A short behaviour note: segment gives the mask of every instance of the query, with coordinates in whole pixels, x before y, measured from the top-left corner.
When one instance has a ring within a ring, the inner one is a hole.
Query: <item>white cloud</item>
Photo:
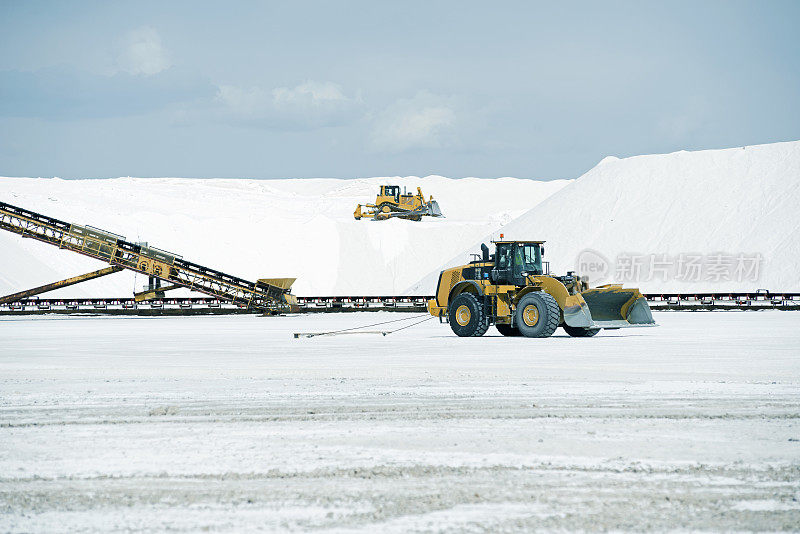
[[[134,75],[150,76],[168,69],[171,65],[166,51],[162,45],[160,37],[157,31],[150,27],[143,27],[131,31],[126,35],[122,51],[117,60],[119,70]]]
[[[293,88],[287,88],[283,87],[274,89],[272,93],[274,103],[278,106],[290,105],[311,106],[323,106],[331,103],[342,102],[348,100],[343,94],[340,86],[331,82],[318,82],[308,81]]]
[[[259,112],[266,104],[268,100],[264,91],[259,88],[242,88],[237,86],[227,85],[218,87],[217,97],[217,101],[237,114],[248,115]]]
[[[416,148],[438,148],[454,144],[458,117],[455,104],[449,99],[440,97],[427,92],[420,92],[413,99],[400,99],[377,115],[374,120],[371,140],[373,147],[381,151],[398,152]]]
[[[347,97],[340,86],[331,82],[307,81],[294,87],[279,87],[270,90],[258,87],[247,88],[229,85],[218,87],[217,100],[225,115],[238,121],[264,126],[292,129],[305,129],[339,124],[352,117],[360,102],[358,98]]]

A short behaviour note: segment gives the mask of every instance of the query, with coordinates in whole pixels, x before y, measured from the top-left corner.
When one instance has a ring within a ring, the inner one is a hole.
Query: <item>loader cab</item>
[[[526,285],[526,276],[543,274],[542,263],[542,242],[537,241],[521,242],[502,241],[496,242],[495,265],[492,271],[492,281],[498,284],[506,284],[520,286]]]
[[[381,196],[386,196],[394,198],[395,203],[399,203],[400,199],[400,186],[381,186]]]

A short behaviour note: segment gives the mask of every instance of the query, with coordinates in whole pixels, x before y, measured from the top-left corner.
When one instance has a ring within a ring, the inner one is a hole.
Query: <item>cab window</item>
[[[527,272],[533,274],[542,274],[542,264],[540,248],[538,244],[525,244],[516,246],[514,260],[515,268],[518,268],[522,272]]]
[[[509,269],[511,266],[511,244],[499,244],[497,247],[497,269]]]

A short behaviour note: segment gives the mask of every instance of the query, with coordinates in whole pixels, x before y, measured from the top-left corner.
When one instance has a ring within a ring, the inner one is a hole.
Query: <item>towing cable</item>
[[[384,336],[400,331],[433,319],[435,317],[424,314],[405,318],[392,320],[339,330],[324,332],[304,332],[292,333],[295,339],[302,338],[310,338],[320,336],[330,336],[352,334],[380,334]],[[425,318],[405,326],[391,330],[382,330],[360,331],[365,328],[369,328],[386,324],[418,319],[423,316]]]

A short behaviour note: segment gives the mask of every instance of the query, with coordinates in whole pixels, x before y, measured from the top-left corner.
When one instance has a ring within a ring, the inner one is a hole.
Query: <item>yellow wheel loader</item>
[[[416,196],[405,191],[401,194],[399,186],[380,186],[379,193],[374,204],[358,205],[354,213],[355,220],[359,220],[363,217],[368,217],[374,220],[385,220],[391,218],[399,218],[420,221],[422,216],[444,217],[437,202],[431,196],[427,202],[418,186]],[[367,208],[362,211],[362,207]]]
[[[572,337],[592,337],[601,329],[616,329],[626,327],[656,325],[647,302],[638,289],[624,288],[620,285],[606,285],[590,289],[586,278],[569,271],[565,276],[549,275],[549,265],[541,260],[544,254],[543,241],[501,241],[494,241],[495,253],[490,255],[488,246],[481,244],[482,254],[469,264],[441,271],[435,296],[427,305],[430,314],[448,322],[455,334],[462,337],[482,336],[492,324],[503,336],[550,337],[560,325]]]

